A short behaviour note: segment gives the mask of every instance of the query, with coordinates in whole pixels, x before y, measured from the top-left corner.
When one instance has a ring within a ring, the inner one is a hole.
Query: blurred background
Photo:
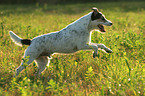
[[[0,0],[0,4],[21,4],[19,3],[24,4],[28,4],[32,3],[30,4],[35,3],[44,3],[55,4],[68,3],[79,3],[83,2],[81,3],[95,2],[107,2],[114,1],[118,2],[123,1],[145,1],[143,0]]]

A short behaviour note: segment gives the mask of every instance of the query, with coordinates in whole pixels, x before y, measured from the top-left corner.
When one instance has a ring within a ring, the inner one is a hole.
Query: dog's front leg
[[[90,44],[86,44],[81,46],[80,45],[79,50],[94,50],[93,57],[95,58],[98,54],[98,46],[96,44],[92,44],[88,45]]]
[[[108,48],[103,44],[97,44],[98,48],[103,49],[108,53],[112,53],[113,51],[109,48]]]

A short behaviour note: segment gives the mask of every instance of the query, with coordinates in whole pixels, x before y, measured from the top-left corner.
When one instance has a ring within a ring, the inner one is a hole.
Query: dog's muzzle
[[[111,26],[114,24],[110,21],[108,20],[102,25]]]

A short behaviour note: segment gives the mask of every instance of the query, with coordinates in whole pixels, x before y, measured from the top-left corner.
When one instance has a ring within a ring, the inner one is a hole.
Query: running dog
[[[106,19],[104,15],[100,12],[99,12],[97,8],[92,8],[93,11],[75,21],[67,26],[61,30],[56,32],[46,34],[36,37],[31,40],[27,39],[23,39],[19,37],[14,33],[11,30],[9,33],[11,38],[16,44],[21,46],[24,45],[30,45],[25,51],[24,58],[28,57],[28,61],[27,63],[28,65],[34,61],[36,62],[38,67],[38,71],[37,74],[40,75],[44,70],[47,64],[49,64],[51,57],[52,54],[57,53],[73,53],[80,50],[92,50],[94,51],[93,55],[94,59],[97,55],[98,53],[98,48],[100,49],[104,49],[107,53],[111,53],[112,51],[112,50],[108,48],[103,44],[99,44],[91,43],[91,32],[95,29],[102,31],[100,32],[105,32],[104,26],[102,25],[111,26],[112,24],[112,22]],[[16,75],[17,75],[26,67],[22,66],[24,65],[24,61],[22,61],[20,66],[16,69]]]

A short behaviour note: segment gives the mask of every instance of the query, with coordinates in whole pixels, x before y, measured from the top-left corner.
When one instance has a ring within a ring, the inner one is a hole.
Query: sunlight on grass
[[[0,8],[0,46],[0,65],[0,95],[13,96],[17,95],[30,96],[50,96],[71,96],[73,95],[78,96],[101,96],[105,95],[110,96],[145,96],[145,61],[144,63],[145,54],[144,50],[145,46],[145,14],[145,9],[144,2],[119,2],[117,3],[113,2],[107,3],[87,3],[83,4],[53,5],[45,4],[44,6],[39,4],[33,5],[1,5]],[[99,50],[99,57],[94,59],[93,56],[92,51],[80,51],[76,53],[69,55],[54,55],[52,60],[50,64],[40,78],[35,77],[35,73],[38,68],[34,62],[26,68],[25,72],[22,72],[18,77],[14,78],[15,69],[20,65],[24,51],[28,46],[21,47],[17,46],[12,42],[8,33],[11,30],[15,32],[18,35],[23,38],[29,38],[31,39],[39,35],[45,34],[51,32],[58,31],[77,19],[91,11],[91,8],[96,6],[107,18],[113,22],[113,26],[109,27],[105,26],[106,31],[105,35],[98,32],[92,32],[92,42],[97,43],[102,43],[113,50],[113,54],[107,54]]]

